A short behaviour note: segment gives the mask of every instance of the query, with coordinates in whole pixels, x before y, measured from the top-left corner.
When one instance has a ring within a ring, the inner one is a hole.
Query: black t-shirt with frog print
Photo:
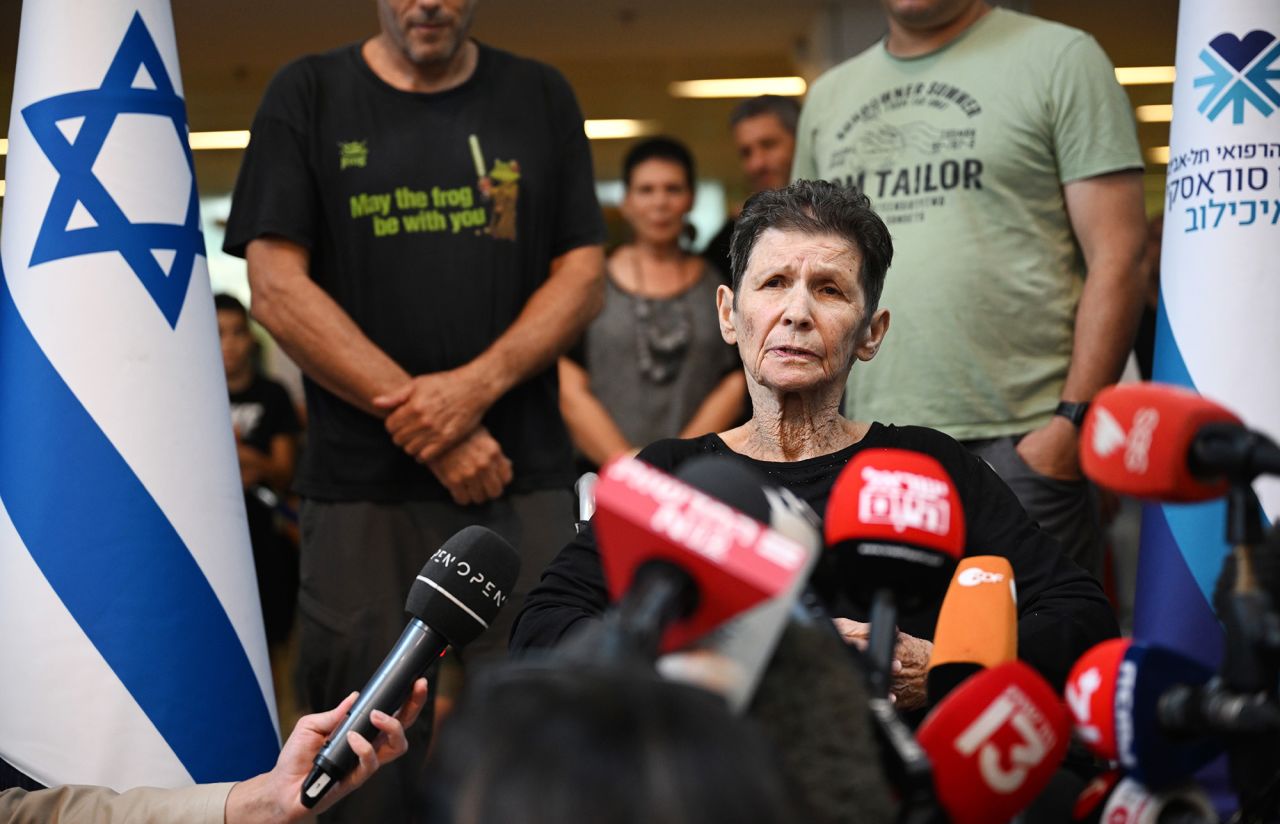
[[[398,91],[376,77],[354,44],[329,53],[301,58],[283,69],[272,82],[256,115],[227,225],[225,251],[243,257],[248,242],[260,236],[280,236],[309,250],[311,276],[377,346],[413,375],[460,367],[481,353],[512,324],[532,294],[547,280],[552,259],[573,249],[602,242],[604,232],[581,115],[569,84],[552,67],[482,45],[474,74],[457,88],[431,95]],[[307,379],[308,433],[297,483],[299,493],[317,499],[386,501],[448,497],[434,476],[394,446],[380,421]],[[570,443],[558,410],[558,387],[553,367],[509,391],[482,419],[514,464],[513,492],[568,484],[572,478]]]

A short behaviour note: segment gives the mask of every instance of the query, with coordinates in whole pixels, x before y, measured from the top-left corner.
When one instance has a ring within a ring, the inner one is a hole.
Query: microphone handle
[[[896,619],[897,609],[893,593],[890,589],[882,588],[876,592],[870,612],[870,624],[867,654],[869,662],[869,680],[872,697],[879,698],[887,698],[891,692],[892,678],[892,665],[897,635]]]
[[[1183,807],[1163,810],[1157,816],[1157,824],[1218,824],[1217,819],[1206,817],[1198,809]]]
[[[370,717],[374,709],[393,714],[408,698],[413,684],[448,646],[448,639],[415,617],[405,629],[396,644],[363,689],[341,725],[331,736],[314,761],[314,768],[303,783],[301,800],[305,807],[311,808],[338,782],[356,766],[358,758],[347,741],[347,732],[355,731],[372,743],[378,732]]]
[[[697,584],[689,574],[674,563],[662,560],[648,560],[637,568],[626,592],[613,608],[602,617],[597,644],[599,662],[615,663],[632,661],[655,662],[659,655],[664,634],[671,624],[691,614],[696,608],[700,597]]]
[[[1220,683],[1205,687],[1175,685],[1164,692],[1157,701],[1157,717],[1163,730],[1174,734],[1189,736],[1222,736],[1247,739],[1280,734],[1280,709],[1264,693],[1242,694],[1227,690]]]

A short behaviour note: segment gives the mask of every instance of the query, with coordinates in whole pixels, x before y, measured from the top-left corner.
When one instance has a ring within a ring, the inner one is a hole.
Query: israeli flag
[[[1280,439],[1280,284],[1276,263],[1280,245],[1280,4],[1272,0],[1183,0],[1179,9],[1177,60],[1162,246],[1162,277],[1154,369],[1154,380],[1188,387],[1238,413],[1250,427]],[[1222,656],[1224,635],[1212,609],[1212,592],[1228,548],[1225,541],[1226,505],[1221,500],[1205,504],[1148,506],[1144,514],[1135,615],[1135,636],[1181,650],[1216,668]],[[1273,523],[1280,511],[1280,480],[1265,477],[1254,484],[1265,514]]]
[[[41,0],[24,4],[9,136],[8,183],[0,235],[0,718],[0,757],[44,784],[84,783],[126,788],[242,779],[271,767],[279,748],[272,684],[251,556],[208,275],[171,12],[162,0]]]

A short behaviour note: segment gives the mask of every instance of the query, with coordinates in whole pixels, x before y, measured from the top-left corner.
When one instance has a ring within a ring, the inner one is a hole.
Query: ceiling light
[[[671,83],[669,87],[670,94],[676,97],[695,98],[747,98],[767,94],[783,96],[799,96],[805,93],[807,86],[804,78],[796,76],[782,77],[728,78],[679,81]]]
[[[626,139],[651,134],[656,130],[656,125],[653,121],[630,119],[589,119],[584,121],[584,126],[587,137],[592,140],[617,139]]]
[[[1145,155],[1147,160],[1153,164],[1168,165],[1170,154],[1170,146],[1158,146],[1147,148]]]
[[[1169,104],[1156,104],[1152,105],[1142,105],[1135,108],[1136,119],[1140,122],[1157,123],[1171,122],[1172,114],[1172,106]]]
[[[1175,66],[1148,66],[1144,67],[1115,67],[1115,75],[1118,82],[1123,85],[1173,84],[1175,77]]]
[[[0,179],[0,197],[3,197],[5,195],[6,187],[5,180]]]
[[[220,131],[190,132],[189,141],[192,150],[210,150],[243,149],[248,145],[251,133],[247,130],[232,130],[230,131]]]
[[[8,138],[0,138],[0,156],[6,155],[8,151]]]

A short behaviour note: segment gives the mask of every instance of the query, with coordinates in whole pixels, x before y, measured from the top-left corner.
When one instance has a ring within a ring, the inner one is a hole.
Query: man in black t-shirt
[[[512,542],[522,554],[522,576],[497,622],[465,652],[470,660],[504,653],[508,628],[520,603],[558,547],[573,533],[571,450],[559,411],[554,362],[596,313],[602,300],[603,230],[580,112],[568,83],[554,69],[468,40],[474,0],[445,0],[431,4],[379,0],[380,34],[360,44],[300,59],[274,78],[255,119],[227,228],[225,249],[248,260],[254,315],[304,371],[309,426],[296,487],[303,497],[299,668],[311,704],[325,707],[366,681],[404,626],[403,598],[424,562],[445,539],[469,523],[487,524]],[[365,821],[404,821],[418,766],[411,754],[399,785],[380,797],[377,785],[397,778],[386,769],[358,797],[330,813]]]

